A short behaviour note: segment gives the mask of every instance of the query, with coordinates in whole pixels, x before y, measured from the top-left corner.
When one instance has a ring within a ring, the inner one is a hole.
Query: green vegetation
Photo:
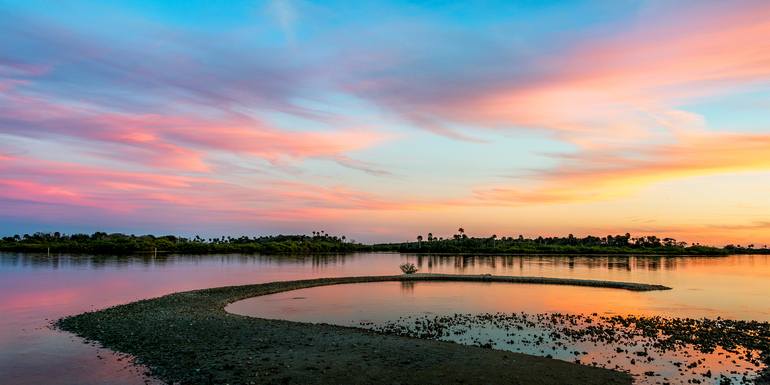
[[[630,234],[600,237],[593,236],[577,237],[570,234],[566,237],[539,237],[535,238],[490,236],[485,238],[469,237],[461,227],[451,238],[434,237],[431,232],[425,237],[418,235],[415,242],[373,244],[369,245],[358,243],[343,236],[333,236],[322,231],[314,232],[310,235],[293,235],[222,237],[204,239],[198,236],[191,238],[174,236],[132,235],[98,232],[91,234],[36,233],[10,236],[0,239],[0,251],[33,252],[68,252],[102,254],[165,253],[203,254],[212,253],[254,253],[273,254],[338,253],[377,251],[434,254],[634,254],[657,255],[714,255],[737,254],[770,254],[766,244],[762,247],[734,245],[728,245],[722,248],[678,241],[672,238],[659,238],[655,236],[632,237]]]

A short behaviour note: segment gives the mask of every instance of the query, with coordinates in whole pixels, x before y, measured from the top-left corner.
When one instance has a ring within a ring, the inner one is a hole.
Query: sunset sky
[[[770,1],[581,1],[563,2],[525,1],[421,2],[289,1],[0,1],[0,234],[42,231],[223,235],[328,232],[363,241],[403,241],[421,234],[450,235],[461,225],[473,236],[647,233],[710,244],[770,244]]]

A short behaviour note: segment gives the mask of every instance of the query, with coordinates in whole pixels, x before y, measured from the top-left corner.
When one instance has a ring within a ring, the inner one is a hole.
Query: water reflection
[[[150,254],[126,256],[82,255],[64,254],[0,253],[0,267],[40,267],[54,269],[66,267],[83,267],[97,269],[108,266],[117,268],[139,265],[149,267],[180,263],[262,264],[323,266],[344,264],[361,258],[368,259],[372,255],[377,255],[383,258],[406,258],[413,261],[423,271],[444,270],[450,269],[458,274],[482,270],[509,271],[524,270],[526,266],[541,266],[556,269],[621,270],[625,271],[640,270],[654,271],[661,270],[673,270],[695,266],[721,264],[732,264],[739,258],[741,265],[766,264],[769,256],[765,255],[753,255],[718,257],[710,256],[683,257],[679,256],[644,256],[548,255],[479,256],[467,255],[423,255],[390,253],[372,254],[368,253],[348,254],[288,255],[228,254],[200,255],[156,255]]]
[[[687,292],[636,292],[616,289],[544,285],[468,282],[416,282],[412,281],[351,284],[309,288],[247,299],[230,304],[225,310],[232,313],[263,318],[357,326],[391,334],[437,339],[549,357],[627,371],[633,374],[639,384],[686,384],[712,380],[721,383],[744,383],[766,367],[759,358],[766,348],[767,325],[724,321],[691,323],[692,330],[667,327],[669,317],[695,318],[706,317],[714,319],[734,312],[728,304],[718,309],[678,304]],[[742,336],[752,340],[751,347],[713,345],[724,340],[740,343]],[[688,342],[666,343],[674,336],[685,342],[692,333],[699,336],[697,345]],[[640,323],[620,316],[644,317]],[[723,340],[715,337],[722,332]]]
[[[171,264],[182,263],[197,263],[246,264],[303,265],[322,266],[343,264],[347,261],[355,260],[358,254],[331,254],[309,255],[255,255],[235,254],[191,255],[155,255],[151,254],[126,256],[122,255],[84,255],[62,254],[0,253],[0,267],[31,267],[57,269],[61,267],[81,267],[97,269],[108,267],[114,267],[119,268],[133,266],[160,267]]]
[[[143,384],[142,376],[115,372],[126,363],[85,344],[70,335],[46,328],[49,321],[68,315],[175,292],[209,287],[323,277],[400,274],[399,263],[413,262],[424,272],[539,276],[645,282],[673,287],[672,291],[644,297],[640,303],[617,299],[629,309],[648,309],[654,312],[680,312],[690,314],[718,314],[732,318],[770,320],[770,256],[686,257],[610,256],[424,256],[391,253],[379,254],[366,253],[341,255],[283,256],[229,254],[204,256],[178,255],[95,256],[0,253],[0,369],[3,384],[25,384],[39,382],[40,373],[55,373],[44,381],[53,384]],[[573,290],[560,287],[554,292],[553,303],[571,303],[593,306]],[[396,297],[415,295],[422,289],[418,286],[397,286]],[[600,297],[605,305],[613,297]]]
[[[415,259],[415,264],[420,268],[431,270],[437,267],[444,267],[451,266],[458,272],[464,272],[481,268],[509,270],[524,270],[524,264],[550,266],[557,269],[565,268],[571,270],[577,267],[586,268],[590,270],[600,269],[609,270],[644,270],[655,271],[660,269],[667,270],[675,270],[682,265],[686,267],[701,263],[710,263],[723,257],[704,256],[694,257],[668,256],[625,256],[602,256],[590,255],[586,256],[574,255],[567,256],[561,255],[541,255],[533,256],[529,255],[511,256],[435,255],[424,255],[406,254]],[[765,261],[767,256],[747,256],[747,258],[758,257]]]
[[[411,281],[404,281],[400,282],[401,289],[401,293],[404,294],[413,294],[414,292],[415,286],[415,282]]]

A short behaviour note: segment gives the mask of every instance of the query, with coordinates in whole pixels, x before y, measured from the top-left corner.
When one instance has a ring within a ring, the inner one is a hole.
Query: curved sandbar
[[[383,335],[360,329],[323,324],[313,324],[239,316],[225,312],[225,305],[241,299],[292,290],[326,285],[365,282],[438,280],[537,283],[608,287],[632,290],[658,290],[667,288],[655,285],[601,281],[521,277],[415,274],[411,275],[327,278],[215,288],[178,293],[60,319],[55,325],[113,350],[133,355],[138,362],[150,368],[151,374],[169,383],[193,384],[222,383],[316,383],[331,384],[408,383],[431,384],[461,383],[552,384],[631,384],[631,378],[628,374],[539,357],[438,341]]]
[[[459,281],[482,282],[497,282],[510,283],[533,284],[562,285],[596,287],[622,289],[636,291],[672,290],[668,286],[629,282],[594,280],[524,276],[499,276],[486,274],[482,275],[433,274],[412,274],[410,275],[403,275],[372,277],[350,277],[353,278],[378,278],[367,282],[384,281]]]

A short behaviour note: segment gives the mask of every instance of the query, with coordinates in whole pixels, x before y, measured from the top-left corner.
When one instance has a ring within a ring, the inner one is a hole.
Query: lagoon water
[[[125,359],[106,350],[86,344],[80,338],[48,328],[49,322],[60,317],[179,291],[211,287],[319,277],[398,274],[398,264],[413,261],[423,272],[475,274],[518,275],[597,279],[663,284],[674,288],[670,291],[641,293],[617,290],[562,286],[542,286],[502,284],[416,283],[410,286],[397,283],[329,286],[246,300],[262,304],[251,309],[266,317],[347,324],[352,321],[385,321],[431,309],[454,309],[458,312],[549,312],[664,315],[695,317],[716,317],[770,321],[770,256],[752,255],[719,257],[531,256],[482,257],[452,256],[433,257],[398,254],[362,254],[311,256],[274,256],[250,255],[98,257],[63,255],[55,256],[0,253],[0,371],[3,384],[47,383],[52,384],[143,384],[148,379]]]

